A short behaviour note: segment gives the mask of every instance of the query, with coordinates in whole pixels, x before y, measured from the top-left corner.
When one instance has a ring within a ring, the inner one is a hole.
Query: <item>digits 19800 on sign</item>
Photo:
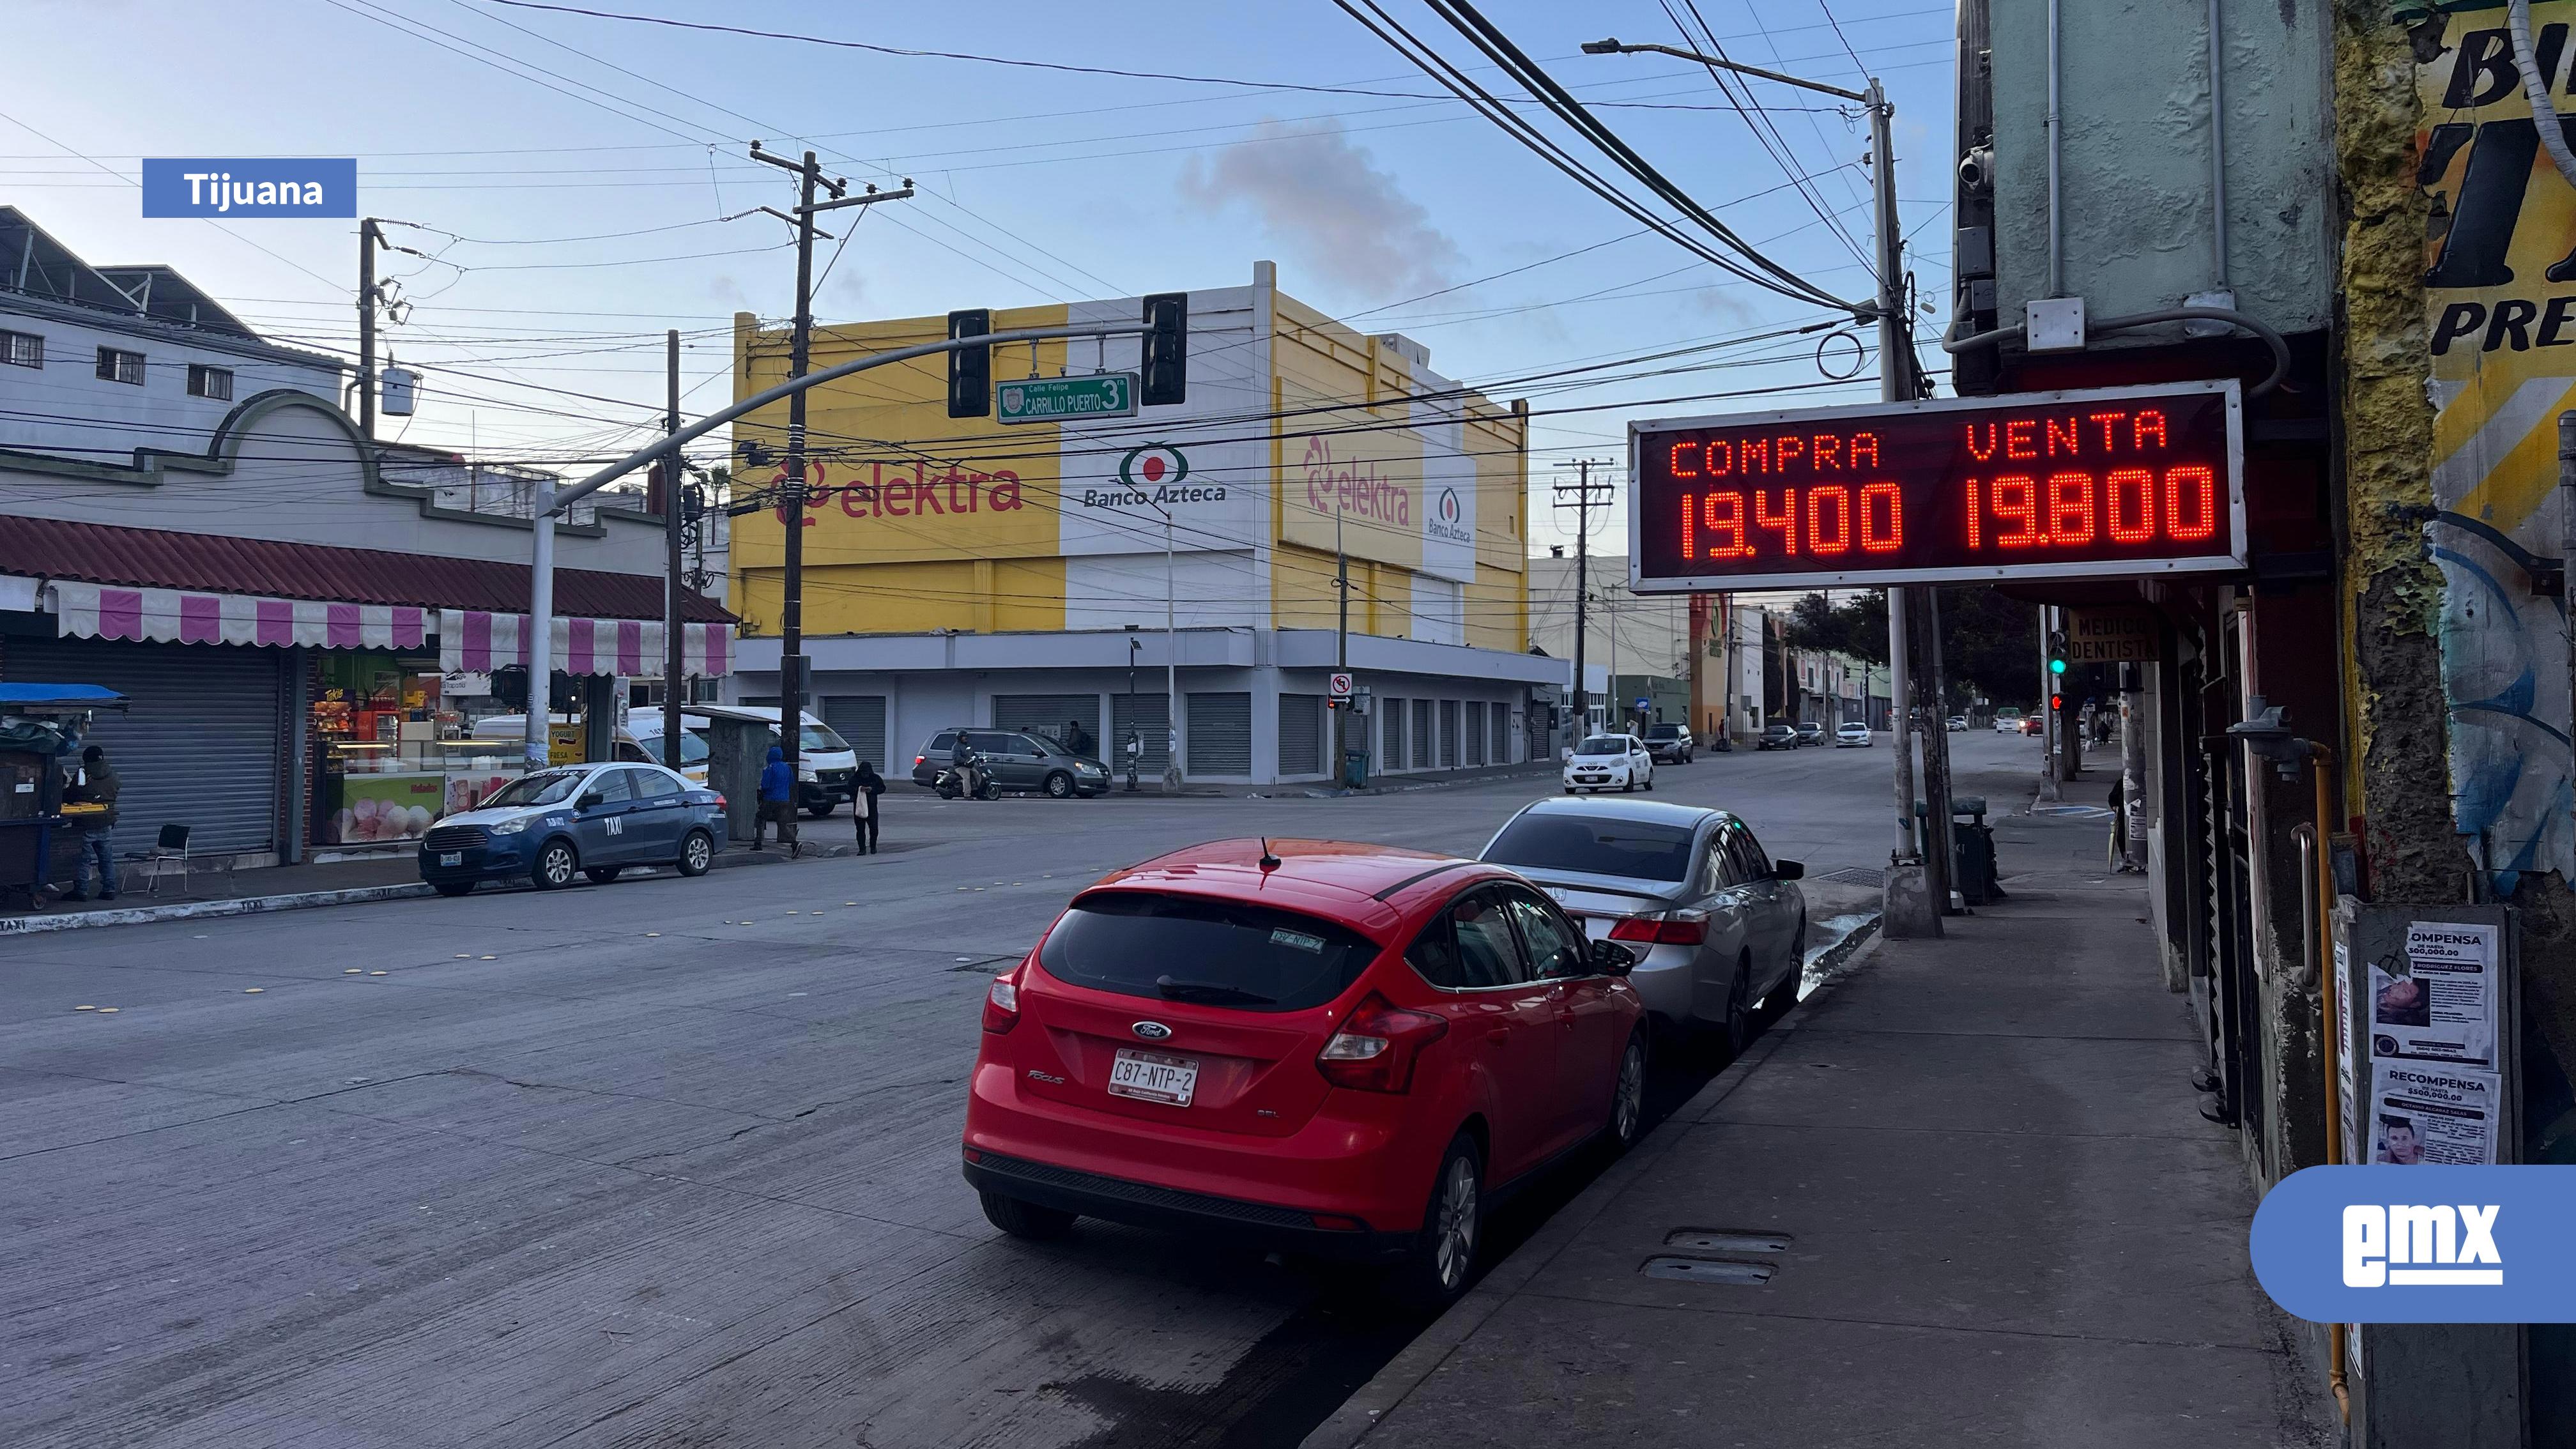
[[[1631,426],[1633,583],[1641,592],[1988,581],[2022,577],[2120,577],[2240,569],[2245,557],[2238,385],[2222,381],[1643,422]]]

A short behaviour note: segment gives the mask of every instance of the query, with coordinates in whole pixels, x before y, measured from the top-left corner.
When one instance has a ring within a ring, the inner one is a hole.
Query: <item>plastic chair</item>
[[[182,894],[189,889],[191,865],[189,847],[191,827],[184,824],[166,823],[161,826],[155,846],[150,852],[129,855],[126,859],[143,864],[147,869],[148,894],[157,895],[161,882],[174,862],[181,877]]]

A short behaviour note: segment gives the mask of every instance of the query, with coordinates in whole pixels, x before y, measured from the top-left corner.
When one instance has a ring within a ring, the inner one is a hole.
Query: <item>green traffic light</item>
[[[2050,671],[2054,674],[2063,674],[2066,670],[2066,660],[2052,657],[2049,662]]]

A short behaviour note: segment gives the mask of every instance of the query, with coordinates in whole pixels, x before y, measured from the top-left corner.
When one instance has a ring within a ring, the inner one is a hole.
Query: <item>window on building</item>
[[[199,364],[189,364],[187,392],[191,396],[230,401],[233,396],[234,375],[231,370]]]
[[[40,335],[6,331],[0,331],[0,363],[22,367],[39,368],[43,367],[43,339]]]
[[[104,347],[98,348],[96,376],[100,379],[139,386],[144,384],[145,360],[143,354]]]

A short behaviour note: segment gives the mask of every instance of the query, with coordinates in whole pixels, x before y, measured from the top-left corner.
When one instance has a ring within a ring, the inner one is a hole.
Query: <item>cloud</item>
[[[1186,160],[1178,185],[1184,199],[1218,213],[1238,205],[1248,208],[1301,266],[1364,295],[1403,295],[1448,285],[1461,258],[1456,244],[1432,224],[1426,209],[1403,193],[1393,176],[1373,165],[1370,152],[1350,144],[1337,121],[1262,123],[1252,141]]]

